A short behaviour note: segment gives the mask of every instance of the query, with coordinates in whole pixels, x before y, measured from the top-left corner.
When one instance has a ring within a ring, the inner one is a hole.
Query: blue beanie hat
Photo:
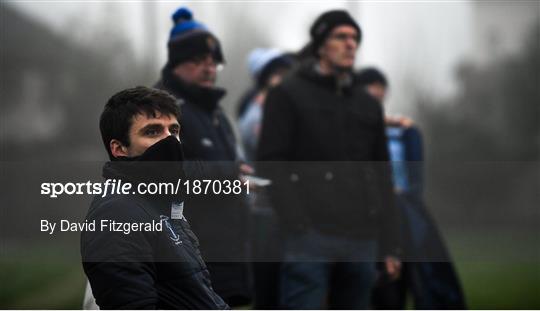
[[[224,62],[220,44],[217,38],[211,33],[210,33],[205,25],[193,19],[193,15],[191,11],[184,7],[180,7],[172,16],[174,25],[170,32],[168,47],[168,62],[171,67],[195,57],[207,54],[211,54],[216,61],[220,63]]]
[[[181,35],[184,32],[193,30],[197,29],[207,31],[207,27],[203,24],[193,20],[193,15],[191,11],[184,7],[180,7],[172,16],[173,22],[175,24],[171,30],[170,35],[170,40],[177,36]]]
[[[249,71],[253,78],[257,78],[266,65],[267,65],[274,59],[282,55],[284,53],[277,49],[273,49],[257,48],[252,50],[249,55],[247,61]]]

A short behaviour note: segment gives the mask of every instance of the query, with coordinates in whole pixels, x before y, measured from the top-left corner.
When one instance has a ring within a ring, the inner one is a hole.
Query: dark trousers
[[[288,309],[323,309],[327,308],[346,309],[365,309],[369,307],[371,292],[375,278],[375,262],[377,251],[376,241],[370,240],[358,240],[322,234],[313,230],[304,233],[289,236],[285,238],[284,261],[281,265],[280,286],[280,299],[282,307]]]
[[[260,310],[279,309],[280,304],[279,299],[279,283],[280,263],[282,259],[282,241],[277,218],[264,191],[260,191],[255,195],[252,203],[251,222],[251,238],[253,282],[254,298],[254,309]]]

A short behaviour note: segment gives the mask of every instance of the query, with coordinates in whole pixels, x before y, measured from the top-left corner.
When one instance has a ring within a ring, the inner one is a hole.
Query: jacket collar
[[[164,182],[178,185],[179,181],[185,177],[183,166],[183,153],[180,142],[173,136],[169,136],[148,148],[142,155],[135,157],[121,157],[116,160],[105,163],[102,174],[105,179],[120,180],[125,183],[130,182],[133,190],[139,183],[160,183]],[[141,196],[156,202],[169,202],[181,200],[181,193],[162,193],[164,194],[148,195],[141,194]]]
[[[352,90],[356,83],[355,77],[352,72],[344,79],[340,79],[335,75],[325,75],[321,73],[317,60],[311,60],[304,63],[299,67],[298,72],[301,77],[310,81],[320,86],[328,89],[334,92],[339,95],[343,94],[348,95],[352,94]]]
[[[219,100],[227,93],[224,89],[216,87],[212,88],[202,87],[192,84],[188,84],[173,74],[172,69],[168,64],[162,71],[162,76],[160,82],[158,82],[157,87],[169,91],[176,97],[180,99],[183,99],[208,111],[213,111],[218,108]]]

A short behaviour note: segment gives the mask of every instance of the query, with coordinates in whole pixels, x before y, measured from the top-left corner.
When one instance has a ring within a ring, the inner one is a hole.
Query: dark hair
[[[359,71],[356,75],[357,82],[364,86],[366,86],[375,83],[379,83],[383,85],[384,87],[388,87],[388,82],[384,74],[379,70],[375,68],[371,67],[372,68],[366,68],[362,70]]]
[[[111,160],[115,160],[110,149],[110,140],[116,139],[126,146],[130,145],[129,133],[134,117],[139,114],[143,114],[150,118],[155,118],[157,113],[162,114],[175,116],[179,121],[180,115],[180,111],[175,98],[167,92],[160,90],[140,86],[128,89],[118,92],[109,99],[105,106],[100,118],[100,130],[103,142]]]

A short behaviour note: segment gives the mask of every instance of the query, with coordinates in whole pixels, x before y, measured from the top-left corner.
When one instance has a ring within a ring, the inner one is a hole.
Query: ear
[[[111,139],[109,147],[112,155],[116,158],[120,157],[124,157],[128,156],[127,148],[119,141],[115,139]]]
[[[185,66],[185,62],[183,62],[181,63],[176,65],[172,70],[173,74],[177,76],[182,76]]]
[[[323,50],[323,45],[320,45],[318,49],[317,50],[317,54],[320,58],[322,56]]]

